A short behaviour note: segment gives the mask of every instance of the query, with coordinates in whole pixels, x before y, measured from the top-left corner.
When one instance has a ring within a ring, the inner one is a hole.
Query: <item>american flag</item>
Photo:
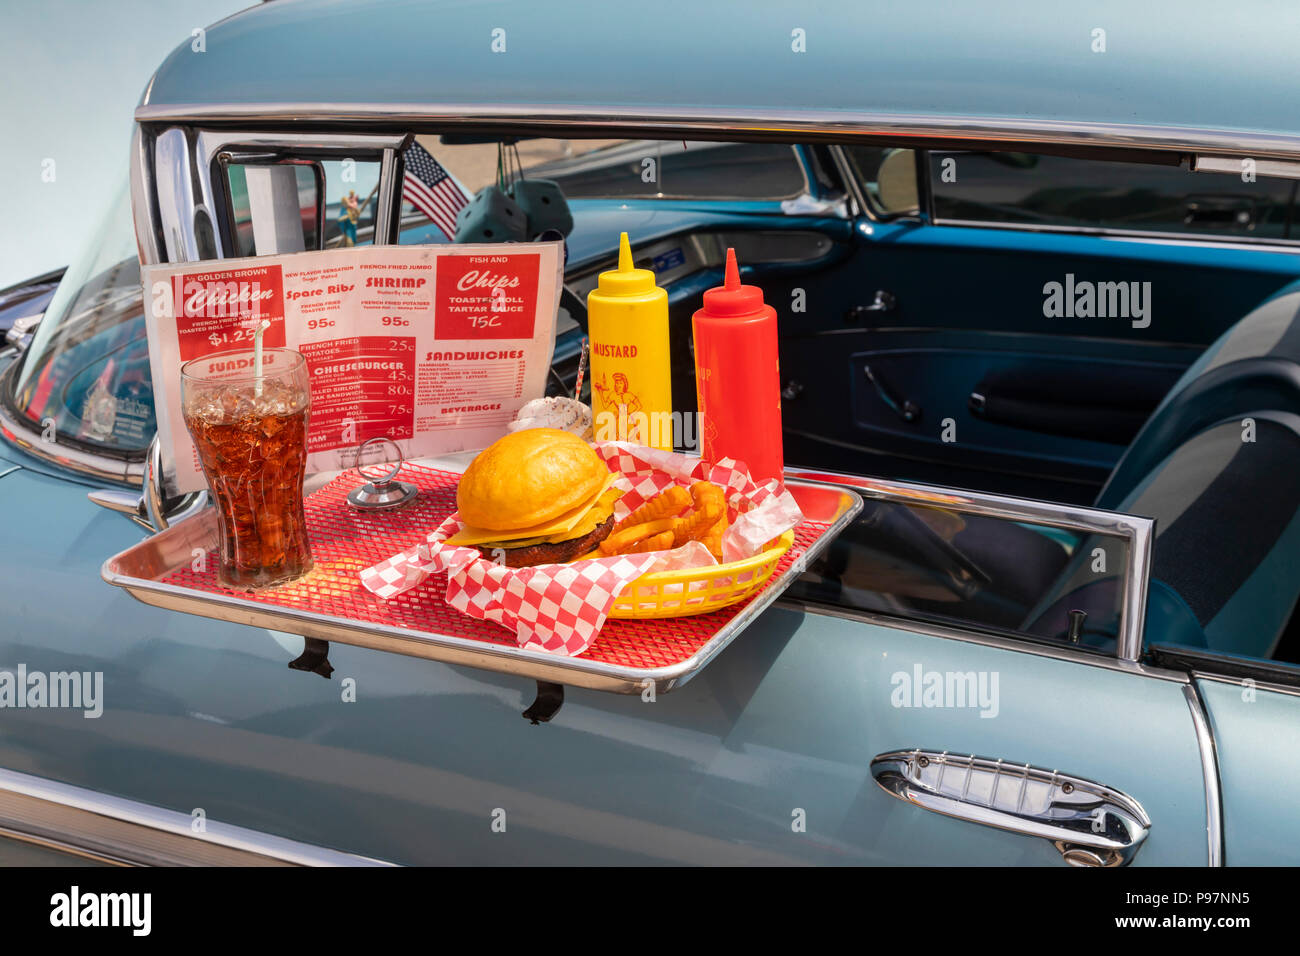
[[[411,203],[427,216],[442,231],[452,239],[456,230],[455,223],[457,212],[470,201],[449,174],[430,153],[417,143],[412,143],[404,153],[405,171],[403,182],[403,198]]]

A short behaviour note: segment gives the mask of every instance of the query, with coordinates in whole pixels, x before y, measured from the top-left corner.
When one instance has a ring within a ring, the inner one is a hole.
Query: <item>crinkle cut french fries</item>
[[[600,554],[606,556],[662,550],[679,547],[692,540],[700,540],[715,557],[721,560],[721,539],[728,526],[726,496],[723,488],[711,482],[699,481],[686,488],[674,485],[647,501],[621,521],[599,546]]]

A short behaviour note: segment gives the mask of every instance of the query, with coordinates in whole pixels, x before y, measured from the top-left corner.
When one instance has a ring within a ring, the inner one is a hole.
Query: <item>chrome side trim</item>
[[[931,504],[970,514],[1030,522],[1083,533],[1109,535],[1126,539],[1128,544],[1116,655],[1121,660],[1137,662],[1141,654],[1155,522],[1151,519],[1086,507],[906,482],[882,480],[812,469],[787,469],[786,476],[841,484],[859,491],[865,497],[905,504]]]
[[[57,848],[127,865],[202,865],[391,866],[384,862],[205,819],[203,831],[195,833],[193,816],[18,772],[0,769],[0,830],[22,838],[56,844]]]
[[[1049,144],[1214,153],[1253,157],[1300,157],[1300,134],[1210,130],[1202,128],[1070,121],[1022,120],[1005,117],[964,117],[870,111],[804,110],[785,112],[761,108],[732,108],[722,112],[705,108],[532,104],[274,102],[253,104],[147,104],[135,109],[137,123],[207,122],[371,124],[385,123],[409,126],[432,122],[525,128],[572,127],[655,130],[669,135],[685,132],[725,132],[778,138],[793,133],[901,140],[971,140],[1017,144]]]
[[[1190,681],[1182,687],[1188,704],[1195,733],[1203,771],[1207,824],[1207,837],[1208,867],[1224,867],[1225,846],[1224,842],[1222,796],[1217,754],[1217,747],[1202,698],[1194,681]]]
[[[1079,235],[1135,242],[1195,247],[1240,249],[1257,252],[1268,251],[1293,255],[1300,251],[1300,240],[1270,239],[1253,239],[1241,236],[1220,236],[1150,230],[1128,230],[1111,227],[1098,227],[1037,223],[1012,223],[973,219],[969,220],[937,218],[932,221],[935,226],[988,229],[1051,234]]]
[[[1196,155],[1192,159],[1191,168],[1194,172],[1217,173],[1240,175],[1243,170],[1241,157]],[[1256,160],[1254,171],[1256,175],[1277,178],[1300,179],[1300,163],[1293,161]]]
[[[840,608],[783,597],[774,603],[776,607],[812,614],[865,623],[924,636],[960,641],[1020,653],[1131,674],[1137,676],[1185,684],[1192,680],[1187,673],[1088,652],[1064,645],[1059,646],[1007,636],[998,635],[884,614]]]

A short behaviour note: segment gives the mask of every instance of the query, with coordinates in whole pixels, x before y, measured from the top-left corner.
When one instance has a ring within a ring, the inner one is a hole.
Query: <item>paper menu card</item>
[[[143,274],[148,339],[166,492],[173,495],[206,487],[181,411],[180,368],[186,361],[223,351],[252,348],[251,330],[256,320],[270,321],[262,337],[265,347],[287,347],[301,352],[307,362],[312,401],[308,438],[308,473],[351,467],[357,446],[371,437],[388,436],[397,442],[405,458],[430,456],[483,447],[501,435],[519,407],[543,394],[554,347],[555,319],[563,283],[561,242],[471,245],[376,246],[144,267]]]

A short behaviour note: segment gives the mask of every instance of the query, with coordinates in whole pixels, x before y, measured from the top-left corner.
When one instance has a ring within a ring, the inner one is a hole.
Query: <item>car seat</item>
[[[1249,657],[1269,658],[1295,608],[1300,589],[1300,283],[1291,284],[1246,316],[1216,341],[1178,381],[1135,437],[1096,500],[1096,507],[1156,518],[1146,629],[1146,643],[1178,643]],[[1068,608],[1113,607],[1115,576],[1070,589],[1061,586],[1078,567],[1063,571],[1055,593],[1065,595],[1032,614],[1025,626],[1030,632],[1058,636]]]

